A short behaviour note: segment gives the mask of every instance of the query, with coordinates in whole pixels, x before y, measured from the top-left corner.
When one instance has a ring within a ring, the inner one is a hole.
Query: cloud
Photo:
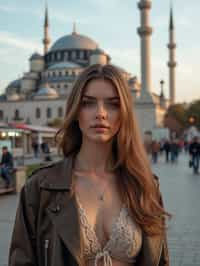
[[[20,37],[17,36],[9,32],[0,32],[0,44],[4,44],[10,46],[18,48],[25,50],[31,51],[32,52],[36,50],[39,51],[41,50],[41,46],[38,42],[28,39]]]
[[[42,12],[38,9],[33,9],[24,7],[20,7],[20,8],[15,6],[1,5],[0,6],[0,12],[8,13],[13,14],[21,14],[23,13],[31,15],[42,16]]]
[[[51,20],[55,19],[57,21],[61,23],[71,23],[76,22],[78,24],[91,24],[92,20],[94,22],[96,20],[96,16],[79,17],[77,20],[77,14],[71,15],[67,15],[66,17],[66,12],[59,10],[54,10],[54,12],[51,12],[50,18]]]

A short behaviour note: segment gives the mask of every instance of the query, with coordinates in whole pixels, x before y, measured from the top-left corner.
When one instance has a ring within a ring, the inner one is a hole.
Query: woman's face
[[[82,95],[78,117],[79,125],[81,131],[83,135],[83,141],[85,137],[86,138],[91,141],[102,143],[109,142],[118,131],[120,126],[120,100],[116,88],[109,81],[101,79],[94,79],[89,82],[84,90]]]

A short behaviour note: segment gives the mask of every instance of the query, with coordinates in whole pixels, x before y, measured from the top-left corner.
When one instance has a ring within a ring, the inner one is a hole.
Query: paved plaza
[[[185,155],[181,155],[178,164],[171,165],[164,162],[162,157],[158,164],[153,166],[155,172],[160,178],[160,185],[167,210],[173,214],[173,218],[169,225],[168,239],[171,262],[171,266],[200,266],[200,190],[200,175],[193,175],[191,169],[188,168],[188,159]],[[12,195],[7,196],[1,196],[0,201],[0,266],[7,266],[7,262],[8,250],[14,219],[18,198],[18,196]]]

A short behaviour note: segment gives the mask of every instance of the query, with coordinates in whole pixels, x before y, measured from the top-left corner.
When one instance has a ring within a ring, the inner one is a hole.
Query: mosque
[[[45,11],[44,32],[44,37],[43,41],[44,49],[44,54],[35,53],[30,56],[29,61],[29,70],[20,78],[11,82],[6,88],[4,93],[0,97],[0,122],[18,122],[27,123],[35,125],[46,125],[58,118],[62,119],[64,115],[66,100],[78,75],[88,66],[96,63],[105,64],[112,63],[110,55],[105,52],[96,41],[89,37],[78,33],[74,24],[72,33],[61,37],[51,45],[48,9],[47,6]],[[134,105],[141,129],[143,133],[154,130],[163,126],[163,118],[167,108],[171,104],[175,103],[175,69],[176,65],[175,58],[175,50],[176,46],[174,38],[174,30],[172,8],[170,14],[169,37],[169,60],[168,64],[169,70],[169,83],[170,99],[166,99],[163,92],[163,88],[161,88],[161,93],[158,95],[152,92],[151,77],[151,39],[152,29],[149,24],[149,19],[151,7],[151,0],[140,0],[138,7],[141,17],[141,24],[137,31],[141,41],[141,83],[136,77],[120,67],[119,68],[126,80],[131,91],[134,101]]]

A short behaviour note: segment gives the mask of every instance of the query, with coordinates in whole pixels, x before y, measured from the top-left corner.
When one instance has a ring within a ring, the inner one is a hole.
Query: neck
[[[84,139],[80,150],[76,158],[75,167],[76,171],[86,171],[91,173],[92,174],[99,174],[107,172],[109,168],[109,165],[112,161],[112,142],[105,143],[93,142]]]

